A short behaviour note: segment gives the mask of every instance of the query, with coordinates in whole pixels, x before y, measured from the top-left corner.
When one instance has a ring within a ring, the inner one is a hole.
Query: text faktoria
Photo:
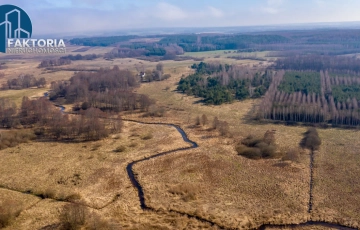
[[[58,40],[56,39],[8,39],[7,46],[8,44],[8,47],[20,48],[33,47],[64,47],[65,49],[65,44],[62,38]]]

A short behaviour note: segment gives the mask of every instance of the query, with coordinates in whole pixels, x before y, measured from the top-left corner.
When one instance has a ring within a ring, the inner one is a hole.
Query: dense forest
[[[117,111],[115,112],[139,109],[146,111],[152,102],[146,95],[139,95],[133,92],[134,88],[139,86],[140,82],[140,77],[135,75],[127,70],[120,70],[118,66],[115,66],[111,69],[101,69],[95,72],[78,72],[68,81],[62,81],[52,82],[51,85],[50,100],[56,101],[60,98],[64,98],[66,103],[82,103],[82,108],[87,109],[91,107],[100,109],[104,111]]]
[[[75,45],[90,46],[108,46],[121,42],[128,41],[131,39],[137,38],[139,36],[135,36],[131,35],[132,36],[118,36],[104,37],[100,37],[80,38],[75,38],[70,40],[70,43]]]
[[[175,35],[171,36],[168,36],[160,40],[160,44],[164,45],[169,44],[176,44],[183,48],[185,52],[194,52],[205,51],[218,50],[241,49],[245,49],[250,48],[254,44],[275,44],[286,43],[290,40],[282,36],[276,35],[211,35]]]
[[[278,69],[303,70],[312,70],[317,71],[326,70],[330,70],[330,72],[339,73],[353,74],[360,73],[360,60],[355,57],[339,56],[317,55],[294,55],[294,56],[283,58],[277,58],[275,66]]]
[[[195,69],[195,73],[181,79],[178,85],[177,90],[183,93],[203,98],[203,101],[207,104],[212,104],[219,105],[223,103],[230,102],[235,99],[242,100],[248,98],[258,98],[265,94],[271,82],[271,72],[267,71],[255,70],[248,67],[217,64],[200,62],[202,63],[192,65],[192,68]]]
[[[334,126],[356,126],[360,125],[360,112],[359,108],[360,104],[360,79],[357,77],[331,77],[327,71],[320,71],[318,75],[313,72],[297,72],[280,70],[275,75],[269,89],[266,93],[262,102],[258,109],[258,118],[263,119],[267,119],[283,121],[290,123],[298,122],[311,123],[331,124]],[[299,79],[308,79],[300,83]],[[320,77],[309,78],[309,76],[318,76]]]
[[[128,49],[142,52],[146,55],[151,56],[162,56],[171,53],[179,53],[170,51],[168,47],[179,47],[186,52],[193,52],[217,50],[238,50],[241,52],[266,51],[272,51],[267,55],[277,57],[281,56],[288,57],[311,54],[316,55],[329,55],[331,56],[345,54],[360,53],[360,30],[356,29],[336,29],[320,30],[295,31],[277,31],[236,34],[185,34],[167,35],[145,36],[124,36],[102,37],[78,38],[70,40],[71,44],[90,46],[115,46],[121,49]],[[140,42],[144,38],[150,38],[153,42]]]

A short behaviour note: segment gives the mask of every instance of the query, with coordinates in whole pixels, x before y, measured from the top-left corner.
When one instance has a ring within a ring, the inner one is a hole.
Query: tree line
[[[66,59],[60,58],[60,59],[44,60],[39,64],[38,68],[44,68],[58,66],[67,65],[71,64],[71,60],[70,59]]]
[[[334,126],[356,126],[360,125],[360,113],[359,109],[360,103],[360,95],[357,91],[358,87],[358,79],[349,77],[336,78],[331,77],[327,71],[320,71],[319,90],[302,90],[286,91],[282,91],[283,87],[278,86],[285,84],[289,77],[294,78],[299,75],[314,75],[313,71],[309,73],[293,72],[289,75],[283,70],[276,73],[270,86],[264,97],[263,101],[258,108],[258,118],[276,120],[292,123],[300,122],[309,123],[330,124]],[[340,90],[338,93],[339,87],[347,88],[352,88],[355,90]],[[284,80],[284,76],[288,76],[288,78]],[[314,86],[309,85],[310,88]]]
[[[83,60],[93,60],[99,57],[99,55],[94,54],[80,55],[82,54],[73,55],[69,54],[71,55],[64,56],[59,59],[68,60],[74,61]]]
[[[34,132],[38,137],[53,140],[85,141],[98,140],[107,136],[111,133],[121,132],[122,122],[121,117],[110,113],[106,113],[96,108],[91,108],[76,115],[65,114],[52,104],[50,101],[43,97],[36,100],[31,100],[27,97],[24,97],[20,108],[7,99],[0,98],[0,127],[5,128],[17,128],[21,127],[26,128],[33,128]]]
[[[46,79],[43,77],[42,77],[38,79],[33,76],[33,75],[26,74],[22,74],[17,77],[17,78],[10,79],[6,82],[8,83],[3,83],[1,88],[4,90],[13,89],[18,90],[32,87],[36,87],[41,88],[46,86]]]
[[[332,72],[344,74],[351,74],[351,73],[355,74],[360,73],[360,60],[355,57],[338,56],[318,55],[296,55],[277,59],[275,66],[277,69],[298,70],[311,70],[315,71],[328,70]]]
[[[68,81],[59,81],[51,83],[51,91],[49,95],[51,101],[55,101],[61,98],[65,99],[65,103],[73,103],[77,104],[82,103],[81,107],[87,109],[91,107],[98,108],[104,111],[130,111],[138,109],[146,111],[153,102],[145,95],[140,95],[133,92],[133,89],[139,86],[140,82],[140,77],[127,70],[120,70],[118,66],[115,66],[111,69],[101,69],[95,72],[78,72]]]

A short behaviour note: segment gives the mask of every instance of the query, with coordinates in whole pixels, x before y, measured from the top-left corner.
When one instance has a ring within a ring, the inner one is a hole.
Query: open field
[[[305,222],[308,218],[307,208],[309,171],[307,169],[306,159],[304,155],[301,164],[289,164],[282,165],[278,160],[260,161],[254,161],[237,156],[231,144],[219,143],[215,140],[209,140],[207,145],[196,150],[175,154],[160,158],[153,162],[147,162],[136,165],[135,169],[141,176],[141,182],[144,186],[147,202],[151,207],[177,210],[202,217],[229,228],[244,229],[258,227],[264,223],[276,224]]]
[[[358,130],[347,131],[343,130],[336,130],[336,132],[328,132],[328,130],[321,130],[319,133],[321,138],[324,140],[320,151],[315,154],[315,161],[314,208],[313,215],[314,219],[330,221],[338,221],[343,224],[360,228],[360,181],[359,176],[360,170],[359,163],[360,159],[359,152],[360,145],[359,138],[360,135]]]
[[[114,226],[126,229],[210,229],[210,225],[167,211],[170,209],[187,213],[204,218],[227,227],[242,228],[258,227],[264,223],[284,224],[305,222],[311,218],[315,220],[337,221],[350,226],[360,227],[359,175],[359,158],[356,154],[360,146],[358,131],[352,130],[330,129],[318,130],[323,143],[319,152],[315,153],[313,212],[308,214],[310,170],[308,152],[304,152],[297,163],[278,160],[250,160],[237,155],[234,147],[237,142],[250,134],[261,136],[268,130],[276,130],[276,141],[279,151],[283,153],[298,146],[306,127],[256,123],[248,119],[254,107],[260,103],[260,99],[240,101],[219,106],[207,106],[199,103],[199,99],[174,92],[181,76],[194,72],[190,67],[195,61],[182,61],[164,61],[164,72],[171,74],[171,78],[165,81],[142,84],[137,93],[148,95],[167,111],[165,117],[155,118],[145,118],[138,114],[125,113],[122,117],[151,122],[173,123],[180,125],[192,140],[199,144],[199,148],[175,153],[134,165],[134,170],[144,190],[146,203],[160,212],[145,211],[140,208],[137,191],[128,179],[125,166],[133,161],[168,150],[189,146],[183,142],[180,134],[173,128],[165,126],[147,125],[126,122],[122,133],[97,142],[67,144],[63,143],[33,142],[0,151],[0,156],[4,167],[0,167],[0,185],[12,189],[62,200],[73,200],[89,207],[90,211]],[[45,226],[59,223],[59,212],[66,203],[6,190],[0,188],[0,202],[14,198],[22,211],[7,229],[38,229]],[[36,68],[41,60],[12,60],[7,63],[6,76],[0,82],[28,71],[36,77],[45,77],[48,82],[69,79],[74,71],[61,71],[51,72]],[[138,68],[154,69],[157,63],[128,58],[109,61],[100,58],[92,61],[75,61],[70,65],[58,67],[62,69],[93,69],[117,66],[136,72]],[[260,61],[227,59],[222,51],[186,54],[204,56],[205,60],[231,64],[258,64]],[[8,97],[19,105],[23,96],[42,96],[49,86],[43,89],[32,89],[0,91],[0,97]],[[208,130],[214,117],[229,123],[232,136],[222,137],[215,131]],[[205,127],[193,127],[195,118],[204,114],[209,118],[209,124]],[[306,226],[295,229],[333,229],[319,226]],[[93,53],[97,47],[79,54]],[[105,52],[105,48],[98,48],[97,53]],[[144,140],[150,132],[153,138]],[[113,152],[118,148],[120,152]]]
[[[315,154],[314,203],[314,209],[312,215],[313,220],[319,220],[336,221],[344,219],[341,223],[351,226],[359,227],[359,208],[360,204],[356,194],[357,188],[356,176],[359,172],[358,159],[356,153],[359,147],[359,131],[336,129],[331,128],[319,131],[323,143],[320,152]],[[176,122],[179,124],[188,125],[194,124],[195,117],[206,114],[210,120],[216,115],[220,120],[225,120],[230,124],[230,128],[237,138],[246,137],[249,133],[257,135],[263,134],[267,130],[276,130],[277,140],[280,149],[284,151],[292,147],[297,146],[301,138],[301,134],[305,131],[305,127],[299,127],[270,124],[259,124],[247,121],[248,114],[251,113],[252,106],[260,102],[257,100],[250,100],[217,106],[207,106],[197,103],[198,99],[174,92],[178,79],[175,77],[163,82],[159,82],[141,85],[143,86],[137,92],[146,94],[157,101],[159,105],[167,107],[169,111],[167,117],[161,119]],[[161,199],[170,196],[167,187],[164,185],[163,189],[155,192],[151,189],[148,189],[155,194],[149,197],[150,201]],[[217,153],[224,158],[229,157],[226,162],[231,162],[235,161],[230,157],[235,154],[232,149],[226,151],[218,150],[223,154]],[[180,201],[177,207],[182,210],[194,211],[195,205],[190,205]],[[164,174],[160,173],[160,175],[155,173],[156,169],[153,169],[153,180],[149,175],[149,180],[170,182],[163,178]],[[201,139],[193,135],[194,130],[189,130],[191,138],[199,142],[200,146],[208,146],[212,144],[205,142],[202,144]],[[208,153],[214,151],[215,147],[213,149],[207,150],[203,150],[202,156],[209,157]],[[197,162],[197,168],[206,168],[206,163],[205,162]],[[194,162],[190,160],[183,162],[183,166]],[[178,172],[172,167],[172,173],[181,173],[182,167]],[[180,180],[173,183],[183,183],[182,179],[176,178]],[[199,199],[201,204],[206,204],[206,201]],[[172,156],[168,156],[169,162],[172,162]],[[250,161],[252,166],[259,163]],[[146,182],[143,184],[151,184],[155,182]],[[159,161],[159,168],[163,167]],[[308,189],[305,189],[304,193],[308,193]],[[166,86],[171,88],[165,91]],[[186,154],[183,159],[188,159]],[[261,182],[253,183],[254,186]],[[219,198],[216,203],[221,203]],[[304,161],[304,167],[308,166]],[[210,196],[205,196],[207,200]],[[250,183],[246,186],[251,187]],[[309,172],[306,169],[304,173]],[[157,90],[160,88],[164,90]]]
[[[124,131],[120,134],[104,140],[93,143],[82,143],[74,144],[38,142],[23,144],[17,147],[4,150],[0,152],[3,164],[0,170],[0,185],[5,188],[29,193],[59,200],[67,200],[79,203],[90,207],[89,209],[101,216],[130,229],[148,229],[150,225],[155,226],[159,225],[165,227],[170,224],[177,226],[184,225],[191,228],[207,227],[197,221],[180,217],[174,214],[162,215],[142,211],[139,206],[137,194],[129,180],[125,168],[129,162],[157,153],[186,146],[176,129],[168,126],[143,125],[125,121]],[[1,198],[7,201],[10,196],[20,203],[23,211],[8,229],[24,229],[25,224],[27,229],[36,229],[40,227],[58,222],[58,210],[66,203],[62,202],[55,202],[49,199],[45,199],[38,203],[39,198],[32,196],[6,190],[0,188]],[[123,152],[113,152],[120,146],[125,146]],[[151,134],[150,139],[144,138]],[[31,204],[35,206],[28,208]],[[167,220],[157,220],[164,218]]]
[[[22,98],[25,96],[32,97],[36,97],[43,96],[45,92],[49,91],[48,90],[44,88],[27,88],[29,89],[15,90],[10,90],[0,91],[0,97],[3,98],[7,98],[14,102],[18,107],[21,106]]]

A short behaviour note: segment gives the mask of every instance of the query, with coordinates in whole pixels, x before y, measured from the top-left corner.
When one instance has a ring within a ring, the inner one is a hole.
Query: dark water
[[[132,169],[133,165],[137,163],[149,160],[158,157],[162,156],[179,151],[184,150],[186,150],[199,147],[197,146],[199,145],[195,142],[190,140],[184,130],[180,128],[180,127],[173,124],[169,124],[149,123],[139,122],[131,120],[126,120],[129,121],[144,124],[153,124],[157,125],[170,126],[176,128],[177,130],[181,135],[184,141],[191,144],[192,146],[169,151],[161,153],[148,157],[144,158],[140,160],[134,161],[127,165],[126,169],[129,177],[131,181],[134,186],[138,191],[138,194],[141,208],[146,209],[150,208],[145,204],[144,194],[143,189],[139,182],[136,178]]]
[[[310,158],[310,183],[309,200],[309,207],[308,212],[311,213],[313,204],[313,187],[314,181],[313,183],[314,167],[313,169],[314,161],[314,151],[311,151]]]

